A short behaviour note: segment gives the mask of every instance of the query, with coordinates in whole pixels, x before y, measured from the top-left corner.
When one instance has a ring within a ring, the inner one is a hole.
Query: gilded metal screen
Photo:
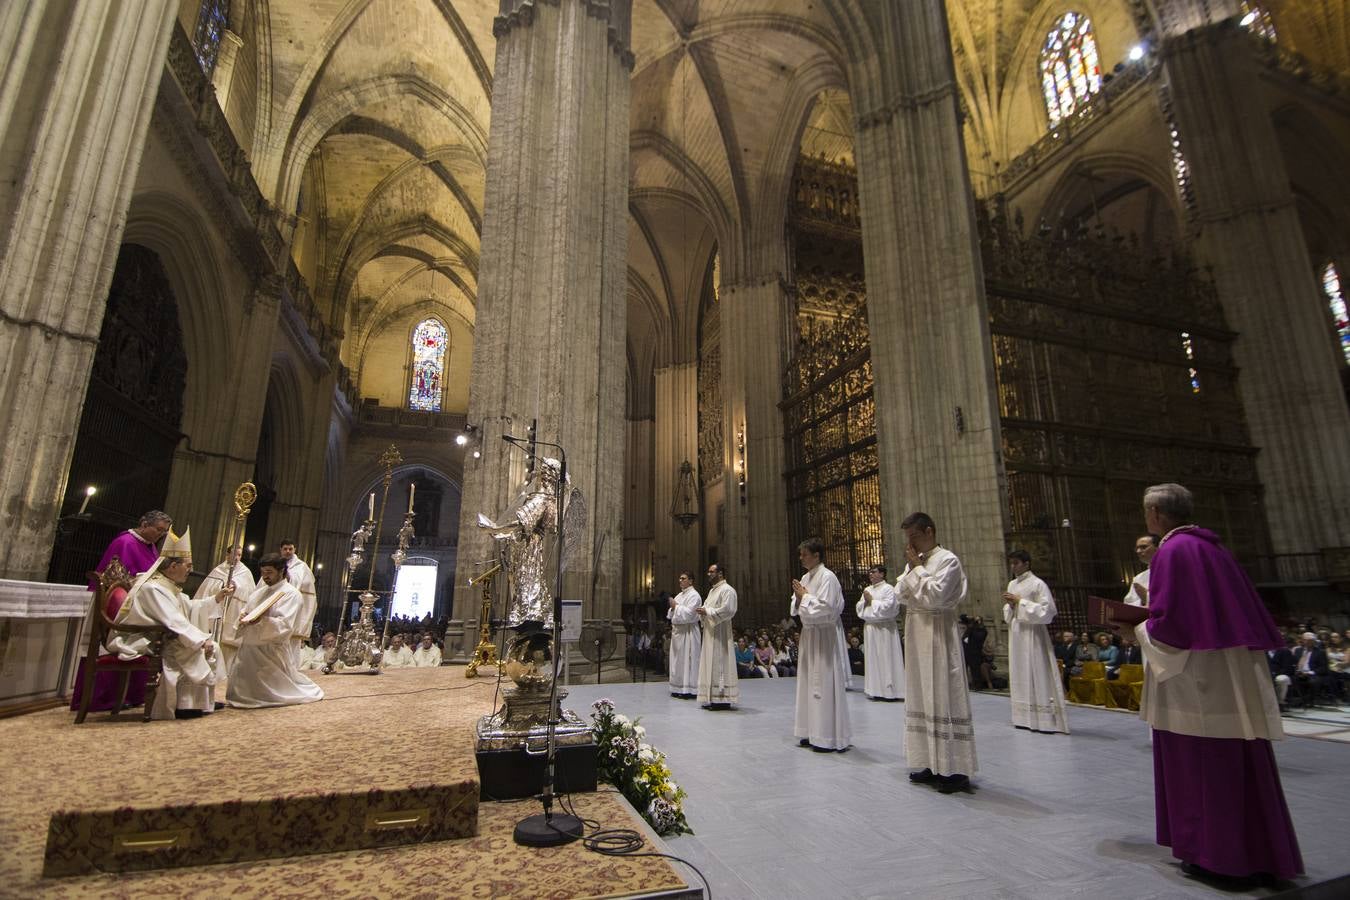
[[[1269,556],[1269,539],[1254,458],[1239,398],[1231,348],[1236,335],[1227,329],[1215,290],[1183,254],[1160,259],[1124,239],[1081,232],[1025,236],[996,203],[981,212],[979,225],[991,328],[1010,518],[1009,547],[1025,547],[1056,594],[1063,628],[1082,628],[1087,595],[1121,596],[1136,569],[1133,542],[1144,531],[1141,491],[1149,484],[1177,480],[1196,493],[1196,520],[1218,531],[1239,559],[1252,567]],[[868,565],[883,560],[870,352],[857,211],[814,195],[828,189],[834,197],[856,195],[840,186],[841,167],[801,160],[792,219],[797,293],[797,346],[785,374],[783,411],[787,444],[789,522],[793,540],[817,534],[827,545],[827,560],[852,596],[862,588]]]

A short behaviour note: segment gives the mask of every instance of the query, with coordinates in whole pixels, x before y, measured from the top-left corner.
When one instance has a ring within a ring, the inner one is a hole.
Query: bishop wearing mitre
[[[293,638],[301,627],[306,612],[303,598],[297,586],[286,580],[287,562],[280,556],[268,556],[260,562],[260,582],[245,604],[237,628],[239,647],[229,676],[226,698],[231,707],[260,708],[308,703],[323,699],[323,691],[299,670]]]
[[[193,597],[199,600],[222,594],[217,644],[223,661],[222,671],[229,673],[239,643],[236,631],[239,618],[244,604],[252,594],[256,586],[253,576],[246,566],[240,561],[241,547],[237,545],[228,548],[226,560],[216,566],[201,584]]]
[[[163,666],[160,684],[155,696],[151,714],[154,719],[195,718],[214,711],[213,687],[225,674],[211,636],[212,620],[219,617],[224,591],[198,599],[190,599],[181,589],[191,571],[192,565],[189,528],[180,538],[170,530],[159,557],[150,569],[138,577],[116,617],[115,624],[162,627],[172,634],[164,641],[162,651]],[[142,635],[114,633],[108,640],[108,649],[124,659],[133,659],[149,650],[149,639]]]

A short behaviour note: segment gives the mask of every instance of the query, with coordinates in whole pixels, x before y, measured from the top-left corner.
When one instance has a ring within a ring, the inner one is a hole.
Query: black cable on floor
[[[645,839],[640,831],[635,829],[619,828],[603,829],[599,821],[583,817],[576,812],[568,794],[560,794],[557,799],[564,812],[577,818],[590,831],[581,837],[582,845],[589,851],[604,855],[632,857],[659,857],[687,866],[695,872],[703,883],[705,900],[712,900],[713,896],[709,882],[699,868],[691,862],[676,855],[652,851],[640,852],[645,845]],[[607,792],[621,793],[615,789]]]

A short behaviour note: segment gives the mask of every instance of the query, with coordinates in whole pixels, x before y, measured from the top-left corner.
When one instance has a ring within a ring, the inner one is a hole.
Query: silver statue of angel
[[[497,523],[480,513],[477,524],[490,532],[504,558],[504,563],[511,580],[511,590],[507,613],[508,628],[537,623],[550,630],[553,624],[553,601],[548,581],[551,540],[559,532],[559,481],[562,474],[561,462],[552,458],[543,458],[536,467],[534,476],[524,487]],[[569,486],[563,485],[564,502],[570,509],[577,498]],[[564,557],[568,556],[567,551],[574,528],[564,529]],[[569,508],[568,525],[576,520]]]

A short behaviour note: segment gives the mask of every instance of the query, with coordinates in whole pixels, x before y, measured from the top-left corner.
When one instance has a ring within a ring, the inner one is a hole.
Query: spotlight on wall
[[[463,446],[467,444],[468,440],[467,436],[462,433],[455,437],[455,443],[460,446]]]
[[[1146,51],[1143,44],[1136,44],[1128,51],[1128,59],[1133,62],[1136,62],[1140,60],[1144,57]]]
[[[255,553],[256,549],[256,544],[247,544],[247,550],[249,554]]]

